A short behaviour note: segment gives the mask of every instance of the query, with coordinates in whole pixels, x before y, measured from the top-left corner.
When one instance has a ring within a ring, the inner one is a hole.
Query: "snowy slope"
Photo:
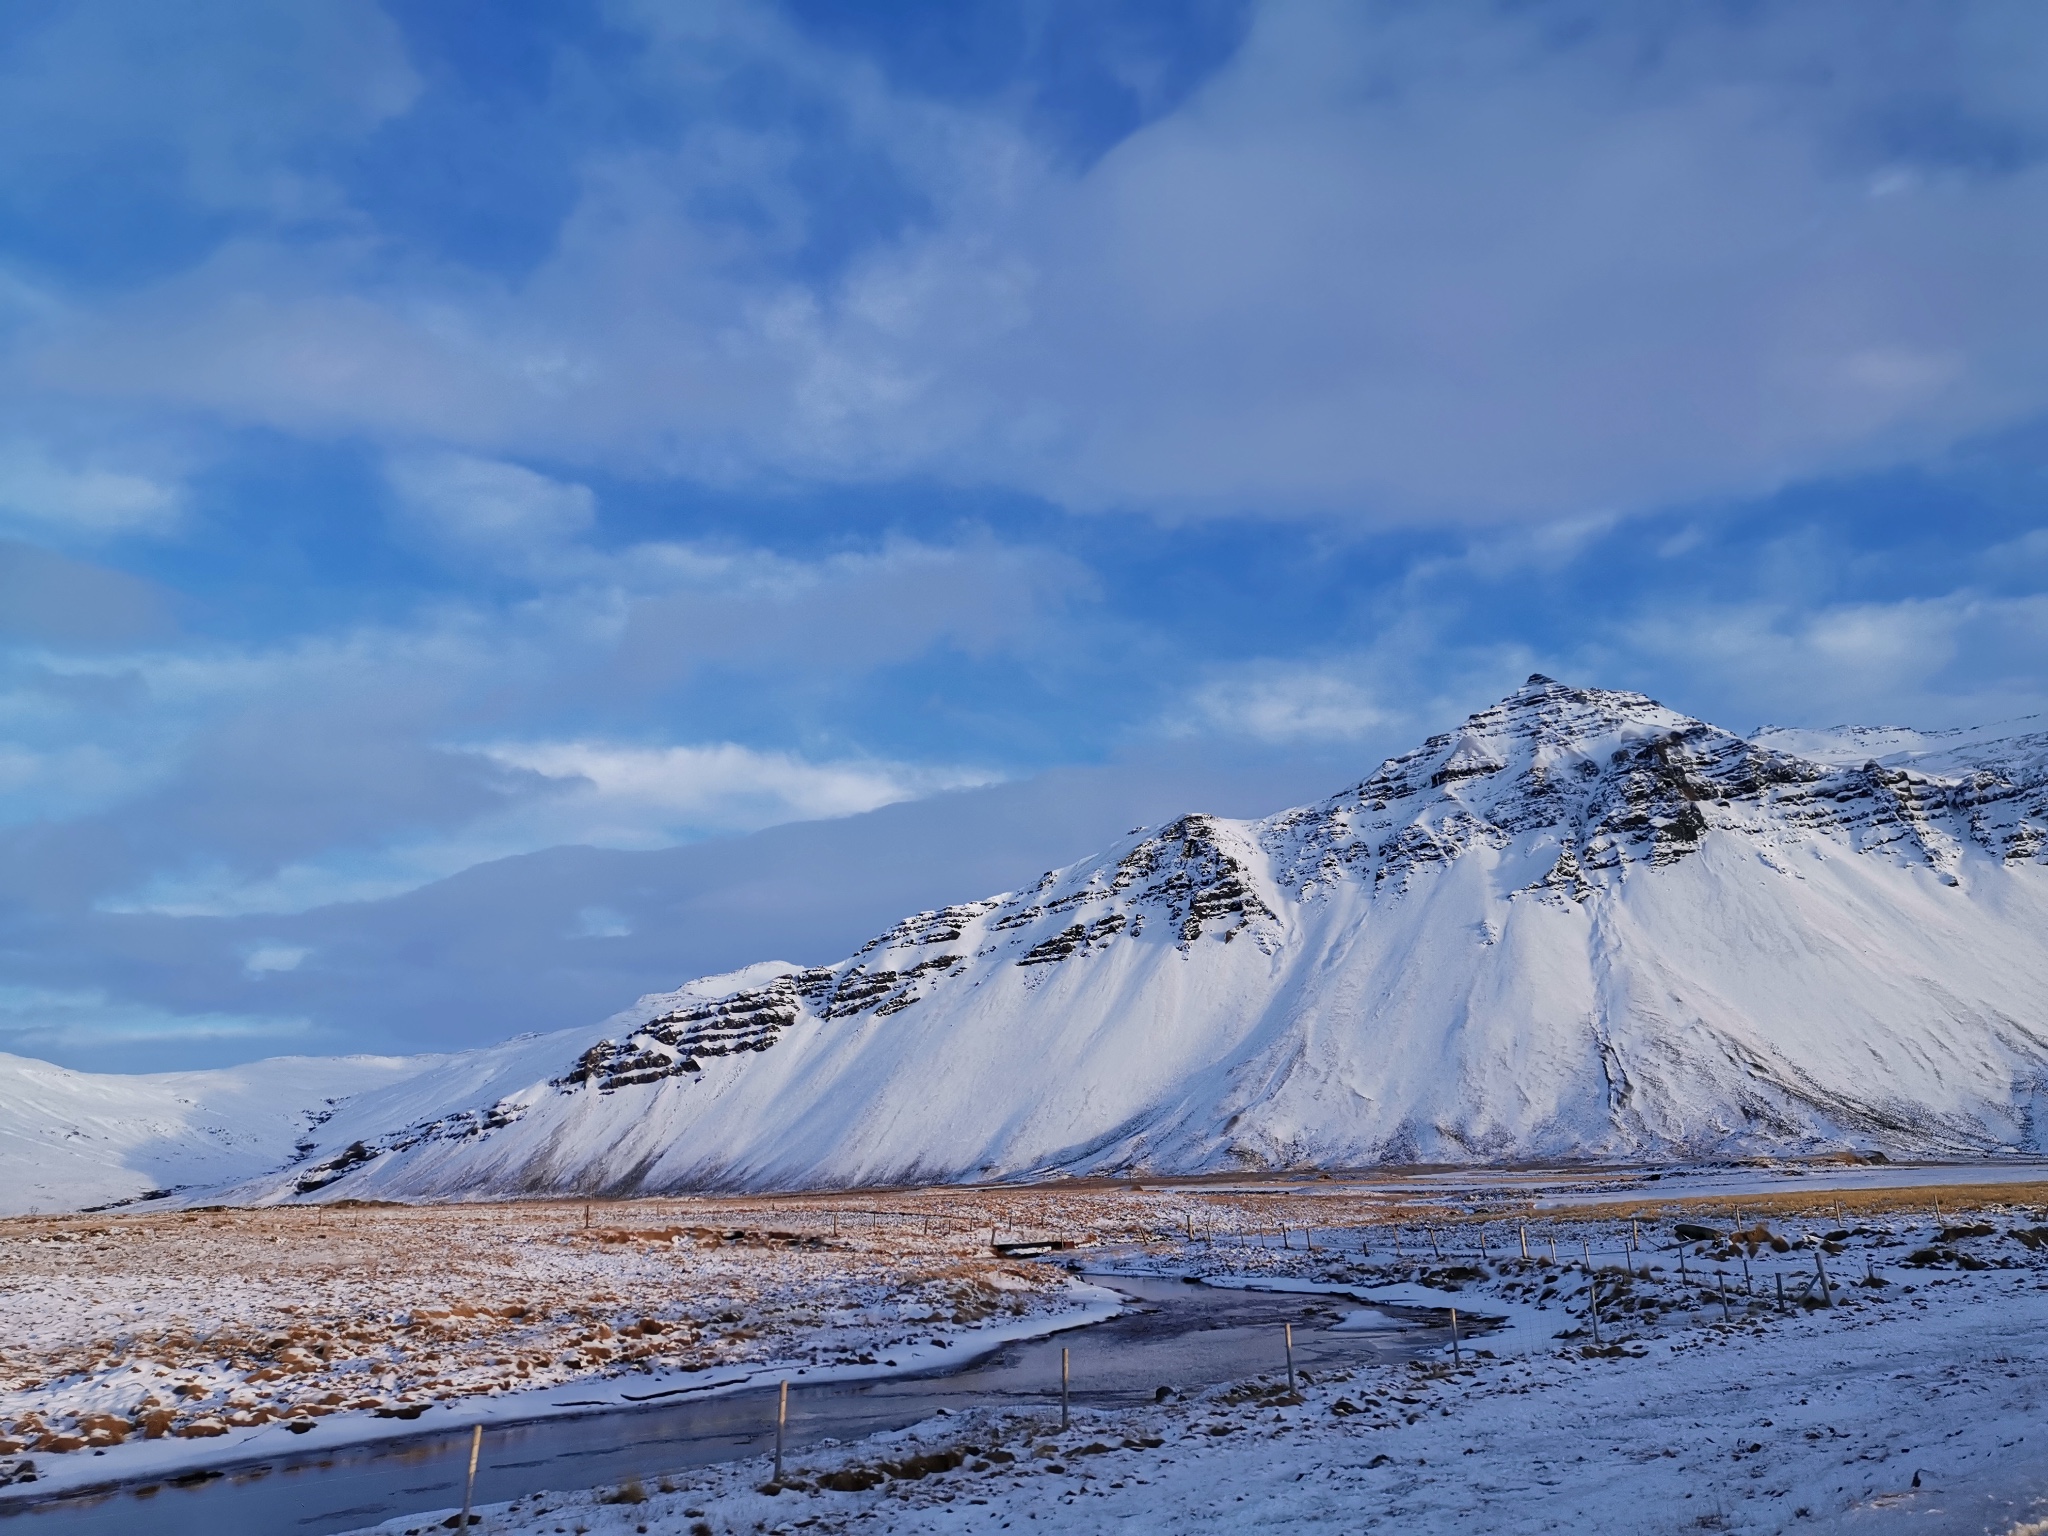
[[[1248,823],[1193,815],[1141,833],[1018,892],[911,917],[832,967],[766,964],[645,999],[605,1024],[464,1054],[340,1106],[307,1156],[242,1191],[258,1198],[449,1197],[502,1191],[792,1187],[1120,1168],[1181,1170],[1546,1156],[1687,1156],[1859,1146],[1908,1153],[2048,1147],[2048,732],[1766,731],[1745,740],[1632,694],[1530,684],[1324,803]]]
[[[270,1170],[294,1156],[297,1144],[347,1095],[384,1086],[423,1069],[433,1058],[280,1058],[222,1070],[132,1076],[77,1073],[45,1062],[0,1053],[0,1216],[76,1209],[129,1201],[156,1192],[216,1185]]]

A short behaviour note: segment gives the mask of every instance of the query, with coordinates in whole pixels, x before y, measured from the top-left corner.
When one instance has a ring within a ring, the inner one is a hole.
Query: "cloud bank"
[[[235,46],[247,70],[311,71],[333,120],[296,108],[274,142],[182,94],[151,92],[83,137],[133,134],[149,112],[183,124],[164,174],[208,197],[263,211],[196,262],[48,320],[13,358],[9,386],[302,432],[445,444],[743,484],[872,482],[913,473],[1049,496],[1071,506],[1341,514],[1372,521],[1539,518],[1737,493],[1909,459],[2042,411],[2048,300],[2035,277],[2048,251],[2047,21],[2029,5],[1677,7],[1338,6],[1277,0],[1252,11],[1242,46],[1182,102],[1082,165],[1063,157],[1009,101],[948,101],[897,86],[864,57],[826,47],[768,9],[622,6],[617,89],[664,108],[647,132],[574,144],[564,216],[538,260],[512,278],[380,229],[373,198],[349,205],[342,185],[283,193],[305,134],[360,147],[404,111],[415,87],[373,25],[330,59],[314,39],[335,17],[317,9]],[[891,188],[900,217],[854,229],[818,184],[818,148],[787,115],[747,111],[746,81],[762,79],[836,133],[840,156]],[[25,133],[73,110],[44,92],[15,102]],[[19,59],[10,80],[68,65],[40,53]]]
[[[607,1013],[624,994],[770,953],[825,959],[911,907],[1013,884],[1138,820],[1193,809],[1258,812],[1325,793],[1536,671],[1645,691],[1724,724],[1990,720],[2048,708],[2048,287],[2048,12],[2003,0],[1661,6],[1018,0],[935,8],[616,0],[521,11],[340,0],[83,1],[0,16],[0,989],[0,1035],[79,1060],[166,1063],[302,1044],[477,1039]]]

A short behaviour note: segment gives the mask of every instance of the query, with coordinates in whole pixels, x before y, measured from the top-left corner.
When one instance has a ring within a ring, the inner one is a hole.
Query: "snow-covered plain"
[[[856,1205],[806,1211],[696,1202],[586,1208],[580,1205],[157,1212],[141,1216],[0,1222],[0,1487],[25,1458],[36,1463],[38,1490],[404,1430],[449,1403],[480,1404],[502,1417],[542,1417],[567,1404],[742,1379],[757,1368],[872,1371],[943,1355],[959,1337],[1089,1310],[1064,1272],[992,1257],[985,1210],[937,1202],[881,1214]],[[1034,1202],[1000,1213],[1010,1221],[1043,1208]]]
[[[1313,1288],[1370,1302],[1421,1303],[1507,1324],[1464,1342],[1463,1359],[1318,1376],[1290,1403],[1277,1371],[1121,1414],[1083,1411],[1065,1437],[1048,1411],[975,1412],[792,1457],[784,1492],[764,1495],[758,1460],[646,1481],[646,1503],[606,1504],[620,1489],[572,1490],[486,1512],[490,1532],[836,1531],[1252,1529],[1292,1521],[1309,1530],[2007,1530],[2048,1493],[2048,1459],[2034,1455],[2048,1363],[2048,1182],[1846,1189],[1753,1173],[1755,1188],[1701,1198],[1630,1175],[1608,1176],[1618,1198],[1536,1210],[1540,1189],[1597,1194],[1602,1175],[1411,1180],[1405,1189],[1272,1180],[1261,1187],[1081,1185],[782,1202],[677,1201],[576,1205],[234,1211],[8,1222],[0,1232],[1,1433],[21,1446],[0,1454],[8,1500],[454,1424],[522,1420],[687,1386],[928,1366],[946,1354],[1100,1315],[1101,1293],[1077,1289],[1065,1268],[992,1258],[988,1234],[1063,1233],[1099,1271],[1205,1275],[1215,1284]],[[932,1476],[898,1477],[912,1457],[978,1451]],[[1707,1222],[1723,1239],[1677,1244],[1677,1220]],[[1593,1343],[1586,1263],[1599,1273],[1601,1343]],[[384,1529],[425,1531],[421,1515]]]
[[[1590,1247],[1605,1326],[1594,1345],[1586,1264],[1549,1261],[1545,1230],[1524,1262],[1515,1227],[1495,1226],[1490,1257],[1479,1259],[1473,1223],[1437,1229],[1443,1261],[1397,1263],[1381,1230],[1371,1256],[1354,1252],[1361,1234],[1325,1234],[1323,1250],[1209,1247],[1207,1261],[1233,1281],[1341,1287],[1364,1299],[1430,1300],[1509,1319],[1510,1326],[1465,1342],[1459,1359],[1329,1374],[1289,1392],[1279,1372],[1133,1411],[1081,1413],[1063,1434],[1055,1410],[973,1412],[791,1457],[779,1488],[763,1458],[617,1487],[553,1493],[482,1509],[479,1529],[497,1536],[695,1536],[752,1533],[1161,1532],[1967,1532],[2038,1536],[2048,1504],[2048,1209],[2009,1201],[1981,1209],[1883,1210],[1877,1197],[1803,1218],[1752,1206],[1742,1217],[1751,1241],[1686,1244],[1687,1278],[1665,1219],[1638,1249],[1628,1219],[1567,1228]],[[1167,1258],[1123,1254],[1124,1267],[1200,1267],[1202,1244]],[[440,1515],[377,1526],[380,1536],[425,1536]]]
[[[1859,1148],[1911,1155],[2048,1150],[2048,734],[2037,723],[1936,736],[1899,730],[1730,734],[1642,698],[1539,679],[1323,803],[1247,823],[1194,815],[1147,830],[1018,892],[915,915],[831,967],[766,963],[646,999],[602,1025],[469,1053],[340,1107],[302,1160],[236,1190],[236,1199],[463,1198],[499,1191],[814,1188],[1124,1170],[1167,1172],[1550,1158],[1706,1157]]]

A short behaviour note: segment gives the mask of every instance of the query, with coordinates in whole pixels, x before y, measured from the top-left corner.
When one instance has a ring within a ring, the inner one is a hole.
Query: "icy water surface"
[[[792,1383],[787,1447],[792,1453],[826,1439],[847,1440],[916,1423],[943,1409],[1040,1408],[1057,1425],[1061,1349],[1070,1351],[1074,1405],[1119,1406],[1151,1401],[1161,1386],[1184,1391],[1285,1369],[1283,1324],[1292,1323],[1298,1369],[1400,1361],[1443,1343],[1449,1332],[1432,1317],[1383,1313],[1385,1328],[1358,1328],[1358,1304],[1339,1297],[1215,1288],[1167,1280],[1093,1276],[1135,1303],[1118,1317],[1046,1338],[1009,1344],[955,1372],[857,1383]],[[471,1431],[465,1426],[417,1439],[272,1458],[187,1485],[162,1482],[28,1506],[0,1502],[8,1536],[97,1536],[148,1531],[154,1536],[323,1536],[408,1514],[459,1507]],[[765,1453],[772,1449],[776,1388],[487,1428],[475,1496],[481,1505],[546,1490],[594,1487]],[[1353,1327],[1332,1330],[1349,1315]]]

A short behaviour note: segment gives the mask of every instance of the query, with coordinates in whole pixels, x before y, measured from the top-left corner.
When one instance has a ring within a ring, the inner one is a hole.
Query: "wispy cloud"
[[[397,455],[386,467],[407,530],[462,559],[478,559],[517,570],[543,566],[589,530],[596,519],[596,498],[588,487],[556,480],[517,464],[454,453]]]
[[[215,1012],[184,1013],[114,998],[97,989],[66,990],[0,985],[0,1049],[35,1054],[57,1049],[131,1044],[143,1046],[237,1039],[275,1050],[282,1044],[314,1033],[308,1020]]]
[[[2048,653],[2048,595],[2007,596],[1962,588],[1941,595],[1876,602],[1797,604],[1782,601],[1686,602],[1632,613],[1618,627],[1614,642],[1708,700],[1739,697],[1747,708],[1769,714],[1771,723],[1817,725],[1848,723],[1947,726],[1974,724],[2048,709],[2048,679],[2043,679],[2034,658]],[[1740,727],[1767,722],[1723,722]]]
[[[52,531],[93,537],[132,532],[164,533],[174,526],[184,504],[182,486],[156,476],[97,463],[62,460],[38,443],[20,438],[0,443],[0,516]]]
[[[249,951],[244,961],[244,971],[253,976],[284,973],[296,970],[313,951],[307,945],[263,944]]]
[[[994,783],[998,776],[986,771],[857,760],[812,762],[789,753],[756,751],[733,743],[648,747],[584,741],[499,744],[480,749],[483,755],[504,766],[534,772],[564,789],[546,802],[544,815],[564,832],[556,841],[594,842],[609,846],[647,846],[678,837],[716,831],[749,830],[782,822],[848,815],[933,793]]]
[[[656,740],[679,697],[694,699],[697,713],[759,726],[765,715],[784,738],[846,736],[860,701],[834,704],[835,689],[933,653],[993,662],[1046,644],[1046,622],[1088,596],[1089,572],[1069,557],[972,534],[953,546],[896,539],[805,559],[732,543],[644,545],[608,553],[571,543],[533,572],[541,595],[500,608],[469,599],[431,603],[397,619],[249,644],[48,647],[0,669],[0,822],[78,814],[117,798],[136,802],[132,849],[163,848],[188,835],[187,860],[301,857],[331,836],[354,846],[373,828],[468,823],[525,800],[623,805],[635,793],[656,838],[688,823],[707,831],[762,824],[761,815],[815,815],[976,778],[952,762],[921,769],[915,756],[873,747],[827,751],[813,774],[802,751],[763,743],[729,748],[716,718],[707,718],[708,744],[650,750],[590,747],[585,780],[562,747],[534,746],[532,764],[515,765],[519,742],[606,742],[549,728],[549,718],[596,711]],[[147,589],[108,573],[55,591],[79,611],[108,605],[132,618]],[[513,466],[491,466],[475,478],[577,510],[583,497]],[[32,550],[24,579],[45,588],[71,564]],[[450,750],[452,739],[492,743],[494,751]],[[564,812],[563,835],[597,835]],[[0,544],[0,596],[8,591],[7,548]]]
[[[1230,675],[1211,679],[1194,690],[1191,717],[1182,728],[1227,735],[1241,735],[1268,742],[1358,738],[1387,726],[1395,716],[1362,680],[1315,665],[1272,663],[1234,669]]]
[[[1954,13],[1802,6],[1583,14],[1567,34],[1538,11],[1319,7],[1263,4],[1241,49],[1202,89],[1086,166],[1069,165],[1003,102],[933,101],[757,9],[621,12],[669,89],[672,129],[583,149],[572,204],[546,257],[517,288],[427,250],[359,238],[364,212],[331,228],[277,222],[52,334],[26,363],[33,375],[101,400],[150,400],[299,431],[567,459],[751,484],[927,475],[1051,494],[1078,505],[1329,513],[1383,520],[1558,518],[1766,488],[1803,476],[1898,461],[2048,408],[2035,359],[2048,340],[2048,301],[2033,274],[2048,251],[2048,191],[2020,147],[2041,140],[2044,109],[2010,81],[2048,58],[2048,24],[2008,9],[1995,29]],[[924,212],[811,272],[797,255],[834,220],[793,125],[719,110],[737,81],[767,75],[838,130],[833,151],[884,176]],[[410,99],[391,83],[358,87],[357,125]],[[1941,110],[1977,125],[1972,136],[1909,127]]]
[[[371,846],[342,846],[256,876],[225,862],[159,871],[134,891],[102,900],[100,911],[191,917],[293,913],[338,902],[387,898],[495,858],[563,844],[645,850],[793,822],[847,816],[924,796],[994,783],[999,776],[986,771],[859,759],[810,761],[791,753],[753,750],[733,743],[653,747],[586,741],[541,741],[490,745],[470,753],[509,773],[514,790],[484,812],[424,836],[399,837]],[[244,962],[251,971],[292,969],[306,952],[265,946]]]

